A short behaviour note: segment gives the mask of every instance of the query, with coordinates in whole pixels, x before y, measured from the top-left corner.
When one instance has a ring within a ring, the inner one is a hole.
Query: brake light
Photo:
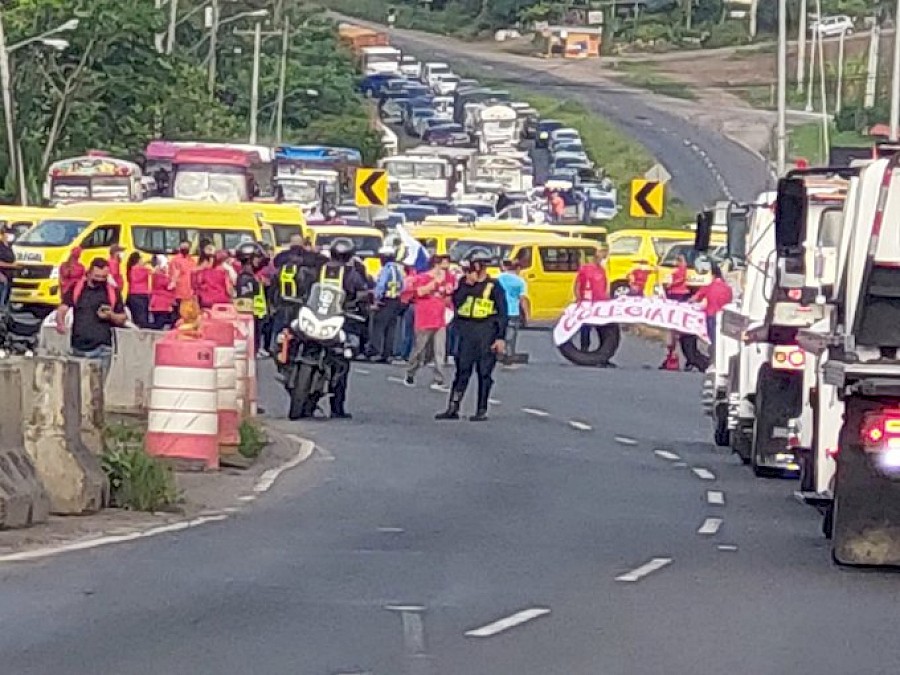
[[[800,348],[794,345],[775,347],[772,358],[772,368],[779,370],[802,370],[805,365],[806,353]]]
[[[884,410],[878,412],[868,413],[863,418],[860,431],[860,438],[866,452],[882,452],[890,448],[900,448],[900,410]]]
[[[790,289],[787,293],[788,298],[792,300],[797,301],[801,300],[802,296],[802,289]]]
[[[834,447],[836,448],[827,448],[825,452],[828,457],[832,459],[836,459],[839,453],[839,447]]]

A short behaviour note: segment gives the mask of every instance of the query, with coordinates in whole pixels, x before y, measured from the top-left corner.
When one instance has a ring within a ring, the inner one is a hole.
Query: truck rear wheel
[[[768,364],[760,367],[755,404],[755,421],[752,442],[751,463],[756,476],[767,476],[778,470],[767,466],[767,458],[787,451],[786,438],[774,437],[775,428],[786,428],[790,419],[798,415],[801,402],[802,375],[793,372],[776,371]]]
[[[860,430],[864,413],[884,408],[883,401],[850,396],[846,401],[844,424],[841,431],[835,481],[832,520],[832,557],[837,564],[856,566],[900,566],[900,483],[882,474],[862,448]]]
[[[715,442],[718,447],[729,447],[731,434],[728,428],[728,408],[726,403],[718,403],[714,409],[714,419],[715,423],[714,438]]]

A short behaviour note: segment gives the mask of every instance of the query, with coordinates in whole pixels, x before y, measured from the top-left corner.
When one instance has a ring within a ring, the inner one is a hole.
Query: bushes
[[[143,448],[143,430],[135,426],[119,423],[108,426],[104,433],[104,452],[101,458],[101,465],[110,483],[111,495],[111,506],[138,511],[158,511],[171,509],[178,500],[178,496],[173,475],[170,469],[156,459],[147,455]]]
[[[703,47],[712,49],[716,48],[746,44],[751,42],[748,32],[748,28],[745,22],[741,21],[730,21],[720,25],[712,26],[708,35],[703,42]]]
[[[240,440],[238,450],[241,455],[249,459],[254,459],[258,457],[262,450],[268,442],[266,435],[260,426],[248,420],[244,420],[239,427]]]

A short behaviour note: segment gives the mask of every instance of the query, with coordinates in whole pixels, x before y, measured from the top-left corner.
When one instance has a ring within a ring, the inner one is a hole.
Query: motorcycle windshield
[[[345,293],[342,289],[330,284],[315,283],[312,287],[310,293],[306,306],[320,319],[325,319],[342,314],[345,297]]]

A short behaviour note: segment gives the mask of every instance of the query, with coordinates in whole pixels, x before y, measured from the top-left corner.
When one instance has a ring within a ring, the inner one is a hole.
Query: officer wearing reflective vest
[[[404,307],[400,297],[404,285],[405,275],[402,266],[396,262],[396,252],[391,246],[385,246],[379,251],[382,267],[375,286],[375,300],[378,306],[373,319],[372,340],[372,354],[380,363],[388,363],[393,353],[396,329],[399,317],[403,313]]]
[[[274,308],[272,334],[275,340],[296,316],[299,310],[299,303],[303,301],[317,278],[321,267],[325,263],[326,258],[312,250],[310,245],[298,234],[291,237],[289,248],[279,253],[274,259],[275,273],[273,281],[273,304]]]
[[[256,242],[245,242],[239,246],[236,252],[236,257],[241,267],[235,286],[236,305],[239,309],[243,306],[251,309],[254,319],[254,337],[258,355],[262,355],[264,347],[262,343],[262,323],[268,314],[268,308],[264,285],[258,280],[257,273],[262,268],[265,257],[265,253]]]
[[[456,360],[456,371],[447,410],[436,415],[436,419],[445,420],[459,419],[459,409],[473,371],[477,371],[478,385],[476,414],[468,418],[472,421],[486,421],[491,388],[493,383],[492,374],[498,354],[504,353],[505,347],[504,337],[507,329],[508,318],[505,295],[501,286],[486,273],[492,258],[488,252],[475,250],[461,264],[464,275],[452,297],[452,301],[455,312],[455,324],[459,342]]]
[[[342,289],[345,294],[344,309],[358,312],[360,303],[364,303],[367,292],[366,281],[355,268],[352,261],[355,250],[352,240],[345,238],[339,238],[332,242],[330,259],[320,268],[317,283],[336,286]],[[331,418],[351,419],[345,405],[350,365],[348,360],[342,368],[337,369],[331,385],[332,396],[331,407]],[[358,333],[359,323],[348,320],[345,324],[345,331],[349,334]]]

